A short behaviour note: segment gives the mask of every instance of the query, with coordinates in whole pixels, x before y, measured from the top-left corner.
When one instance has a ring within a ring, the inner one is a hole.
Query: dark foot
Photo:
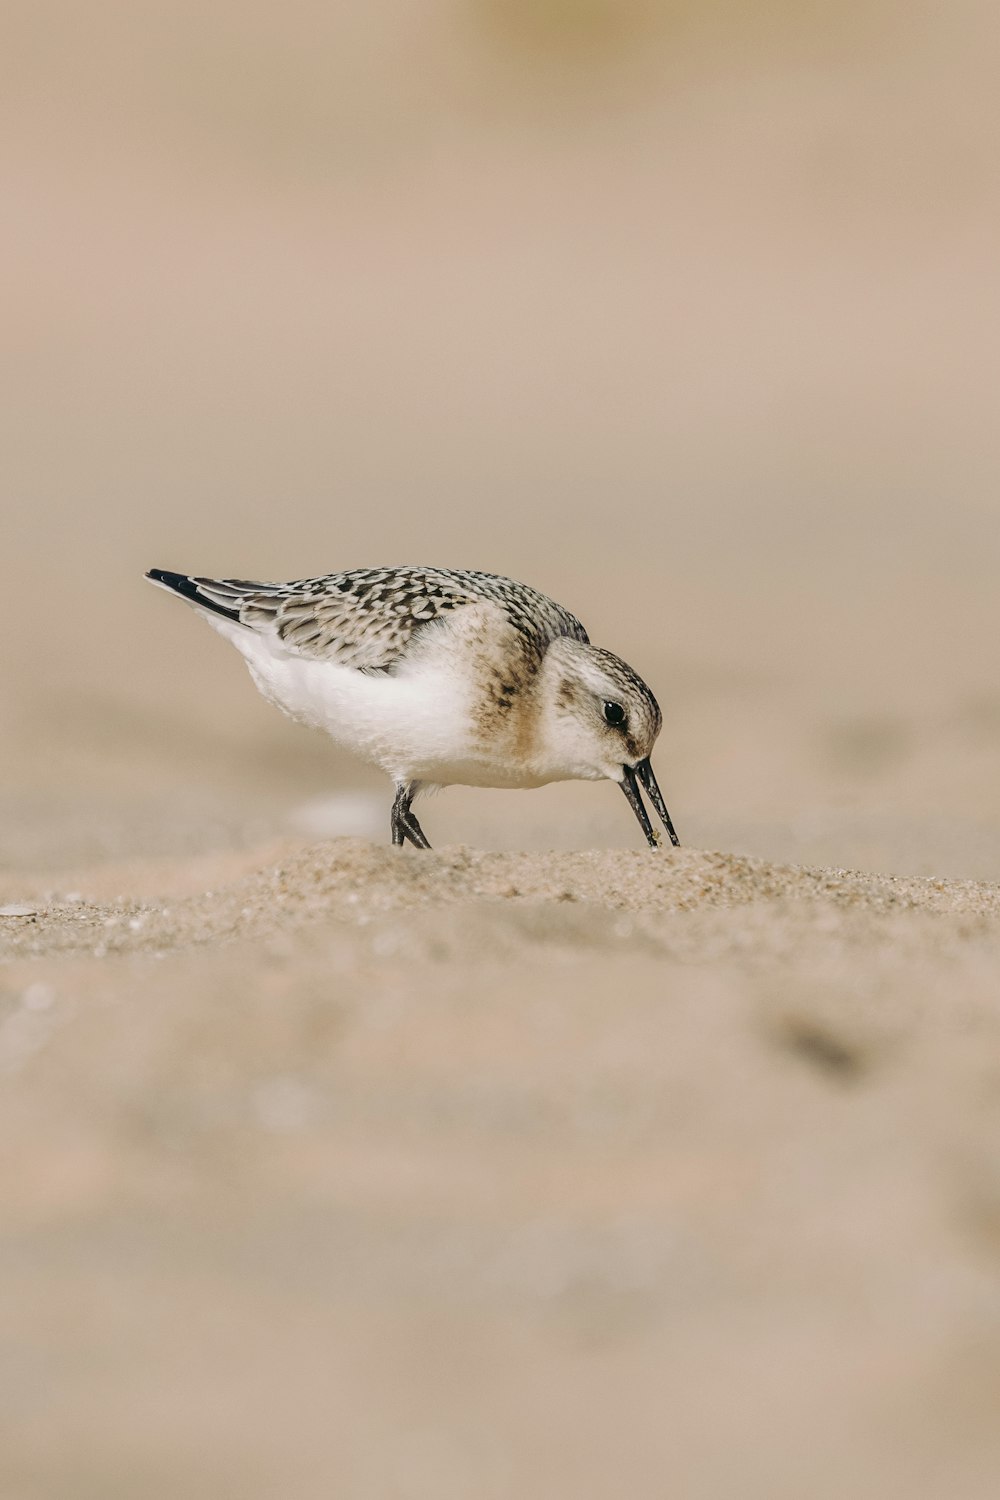
[[[392,807],[391,820],[392,842],[394,846],[402,846],[407,840],[419,849],[430,849],[430,845],[411,809],[411,803],[418,789],[418,783],[408,783],[397,786],[396,796]]]

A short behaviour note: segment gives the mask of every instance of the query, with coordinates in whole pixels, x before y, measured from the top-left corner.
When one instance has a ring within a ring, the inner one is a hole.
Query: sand
[[[2,1492],[12,1495],[583,1495],[668,1492],[694,1496],[987,1495],[1000,1466],[995,1396],[1000,1384],[1000,1185],[995,1144],[1000,1116],[1000,886],[802,868],[701,851],[492,854],[456,847],[423,856],[349,839],[204,859],[112,866],[67,880],[6,881],[0,930],[4,953],[0,1047],[6,1389]]]

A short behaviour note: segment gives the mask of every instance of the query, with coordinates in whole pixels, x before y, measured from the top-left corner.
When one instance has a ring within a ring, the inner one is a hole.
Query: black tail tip
[[[182,597],[204,609],[228,619],[240,623],[239,608],[228,608],[214,599],[205,596],[198,587],[199,581],[189,576],[161,569],[154,568],[148,570],[144,576],[149,580],[167,587]],[[207,580],[200,580],[203,584]]]
[[[190,576],[162,569],[152,568],[145,573],[146,579],[165,586],[190,601],[202,603],[196,583]]]
[[[189,576],[157,568],[150,568],[144,575],[148,580],[164,584],[179,591],[183,591],[185,585],[191,585]]]
[[[162,585],[172,590],[181,596],[193,602],[202,603],[196,583],[190,576],[162,569],[152,568],[147,571],[145,575],[146,579]]]

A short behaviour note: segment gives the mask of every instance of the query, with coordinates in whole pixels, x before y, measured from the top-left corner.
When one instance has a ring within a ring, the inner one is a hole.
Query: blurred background
[[[666,710],[657,771],[684,842],[831,864],[1000,879],[999,504],[996,55],[1000,13],[987,1],[792,0],[371,0],[352,5],[301,0],[95,0],[90,6],[25,0],[7,7],[0,61],[0,262],[6,305],[0,436],[8,639],[1,661],[3,779],[0,860],[14,870],[237,846],[280,832],[386,834],[388,788],[318,736],[286,723],[258,698],[236,654],[182,607],[142,583],[146,566],[278,580],[357,565],[415,561],[507,572],[552,593],[650,680]],[[447,792],[425,818],[433,840],[539,846],[635,845],[637,830],[610,786],[519,793]]]

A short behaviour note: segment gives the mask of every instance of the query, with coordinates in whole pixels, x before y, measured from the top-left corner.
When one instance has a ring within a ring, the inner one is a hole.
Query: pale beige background
[[[281,579],[351,565],[415,559],[482,567],[526,578],[563,600],[654,683],[668,715],[658,764],[681,830],[692,843],[918,872],[1000,876],[998,624],[998,115],[993,65],[1000,27],[990,4],[795,7],[596,0],[425,0],[420,4],[214,4],[15,6],[2,52],[3,283],[7,300],[2,431],[7,646],[2,661],[5,841],[10,860],[54,863],[111,848],[211,845],[254,817],[279,824],[290,806],[348,785],[383,791],[375,779],[261,705],[226,646],[140,583],[146,565]],[[505,797],[450,793],[433,812],[439,838],[584,845],[633,837],[609,787]]]
[[[4,297],[0,448],[5,646],[0,658],[0,897],[38,915],[0,919],[0,1319],[0,1491],[4,1499],[603,1500],[608,1497],[993,1499],[1000,1487],[1000,1116],[997,895],[1000,867],[999,503],[1000,11],[984,0],[802,5],[679,0],[25,1],[6,8],[0,52],[0,273]],[[565,786],[527,794],[448,791],[420,814],[434,844],[532,852],[526,861],[449,852],[422,865],[324,835],[386,840],[388,788],[258,699],[236,654],[180,605],[142,583],[146,566],[274,579],[397,560],[507,571],[553,593],[650,680],[666,710],[656,769],[687,850],[657,867],[614,787]],[[841,876],[841,867],[935,878],[907,885]]]

